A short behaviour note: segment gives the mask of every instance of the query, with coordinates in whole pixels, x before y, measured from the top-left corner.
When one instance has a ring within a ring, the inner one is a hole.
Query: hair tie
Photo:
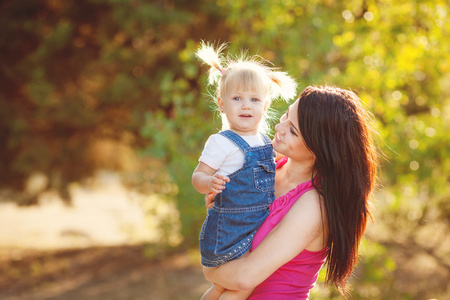
[[[226,70],[226,68],[222,68],[221,71],[221,75],[223,75]]]

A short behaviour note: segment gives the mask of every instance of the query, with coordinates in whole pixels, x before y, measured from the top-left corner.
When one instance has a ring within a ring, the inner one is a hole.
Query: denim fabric
[[[200,247],[203,265],[209,267],[216,267],[222,264],[240,257],[250,249],[254,235],[269,213],[269,206],[274,200],[275,165],[274,158],[274,152],[269,138],[263,134],[265,145],[255,147],[251,147],[238,135],[228,130],[220,133],[236,144],[244,153],[244,163],[242,168],[228,175],[230,179],[223,191],[215,196],[214,205],[208,212],[200,233]]]

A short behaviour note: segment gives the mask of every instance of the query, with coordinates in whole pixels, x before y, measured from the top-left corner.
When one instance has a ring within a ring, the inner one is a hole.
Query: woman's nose
[[[276,125],[275,126],[275,130],[280,133],[283,134],[285,133],[284,128],[283,130],[282,122],[281,122]]]

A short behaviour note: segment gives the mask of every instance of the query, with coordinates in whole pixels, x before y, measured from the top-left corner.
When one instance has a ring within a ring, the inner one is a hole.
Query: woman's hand
[[[205,205],[208,211],[211,207],[213,207],[214,203],[214,198],[216,194],[217,193],[209,193],[205,195]]]

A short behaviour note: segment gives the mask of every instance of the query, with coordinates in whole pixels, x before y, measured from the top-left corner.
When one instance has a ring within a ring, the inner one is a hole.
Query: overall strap
[[[269,144],[273,143],[272,142],[268,136],[266,134],[260,133],[260,134],[262,137],[266,145]]]
[[[237,146],[245,153],[245,150],[252,147],[250,147],[250,146],[242,137],[235,133],[229,130],[226,130],[218,133],[224,136],[233,142]]]

